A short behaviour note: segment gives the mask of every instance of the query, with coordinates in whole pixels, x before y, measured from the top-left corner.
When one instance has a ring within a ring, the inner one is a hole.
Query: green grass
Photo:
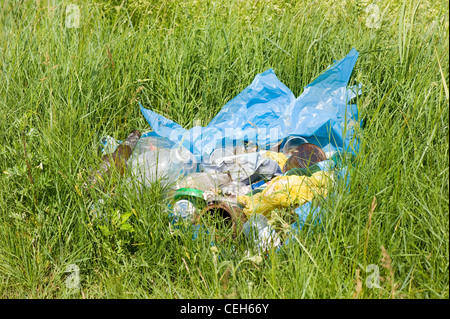
[[[358,291],[358,298],[449,298],[449,214],[448,1],[377,1],[383,21],[378,29],[366,27],[366,3],[359,1],[136,1],[112,2],[57,1],[58,6],[50,11],[46,1],[4,1],[0,11],[0,298],[353,298]],[[205,126],[224,104],[244,89],[258,73],[273,67],[278,77],[296,95],[331,63],[345,56],[353,46],[361,53],[349,84],[363,83],[363,94],[356,100],[365,125],[361,135],[361,150],[351,177],[351,192],[347,193],[342,184],[336,186],[334,195],[323,206],[326,216],[323,231],[307,226],[293,244],[261,261],[253,255],[246,256],[246,242],[238,245],[227,236],[216,252],[210,245],[208,236],[201,236],[196,240],[172,227],[165,211],[166,197],[158,184],[139,196],[120,184],[104,205],[109,222],[102,228],[93,220],[89,201],[77,192],[82,180],[99,159],[99,137],[109,135],[122,139],[134,129],[149,129],[136,100],[188,128],[198,119]],[[77,3],[81,9],[80,28],[67,28],[65,10],[68,3]],[[80,271],[80,289],[68,289],[66,266],[76,264]],[[379,288],[370,288],[365,284],[370,263],[376,265],[382,278]],[[375,197],[376,207],[371,209]]]

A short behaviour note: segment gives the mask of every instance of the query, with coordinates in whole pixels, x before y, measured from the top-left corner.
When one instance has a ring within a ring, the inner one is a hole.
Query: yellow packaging
[[[284,154],[280,152],[281,153],[270,151],[265,151],[262,155],[263,157],[274,160],[277,162],[282,170],[287,160],[287,158]]]
[[[307,202],[312,200],[314,196],[326,196],[329,179],[329,174],[323,171],[318,171],[309,177],[293,175],[289,176],[279,176],[273,179],[267,187],[263,191],[252,196],[237,196],[237,202],[246,207],[243,210],[247,217],[255,213],[262,214],[270,219],[271,211],[276,208],[280,208],[294,206],[299,206]]]

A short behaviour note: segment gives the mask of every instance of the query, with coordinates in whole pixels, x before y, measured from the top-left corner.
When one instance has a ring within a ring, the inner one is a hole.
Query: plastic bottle
[[[198,173],[193,173],[186,176],[177,182],[173,188],[175,189],[186,188],[194,188],[202,191],[213,190],[218,190],[220,185],[221,185],[232,181],[229,175],[225,173],[216,173],[196,172]]]
[[[175,182],[182,174],[182,167],[172,161],[170,149],[162,148],[158,148],[154,150],[149,150],[139,154],[140,153],[133,154],[133,157],[129,161],[132,175],[139,186],[142,185],[149,187],[158,180],[160,180],[162,186],[165,187]]]
[[[112,172],[117,171],[122,177],[127,167],[126,161],[130,158],[134,148],[141,135],[140,131],[134,130],[116,149],[112,154],[107,154],[102,157],[100,166],[89,178],[85,186],[90,187],[98,186],[101,188],[100,184],[106,180],[106,178],[110,177]]]
[[[113,153],[122,142],[123,141],[118,141],[114,138],[108,135],[107,136],[103,136],[100,140],[100,142],[103,146],[102,151],[102,155],[105,155]]]
[[[294,151],[302,144],[308,143],[307,140],[301,137],[297,136],[290,136],[286,141],[281,151],[284,155],[289,156],[291,156]]]
[[[173,206],[173,213],[176,220],[179,221],[181,217],[181,219],[192,222],[194,220],[195,216],[198,212],[198,210],[192,202],[186,199],[182,199],[177,201],[176,201]]]
[[[187,175],[196,172],[198,168],[198,165],[194,155],[188,150],[184,147],[182,146],[178,146],[176,147],[172,147],[171,150],[171,160],[175,163],[179,164],[182,168],[182,173],[183,175]]]
[[[184,147],[175,144],[165,138],[156,136],[144,136],[139,142],[132,156],[129,160],[129,164],[132,169],[132,174],[138,184],[137,186],[143,185],[150,187],[155,181],[160,180],[163,187],[170,186],[178,180],[182,176],[193,173],[197,170],[197,164],[194,155]]]
[[[147,151],[153,151],[159,148],[171,148],[173,145],[173,143],[167,139],[162,137],[156,136],[144,136],[140,138],[135,147],[134,154],[132,155],[145,153]]]

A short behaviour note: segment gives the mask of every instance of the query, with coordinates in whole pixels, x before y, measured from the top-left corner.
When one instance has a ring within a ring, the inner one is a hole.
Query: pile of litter
[[[226,220],[235,239],[242,233],[250,237],[263,250],[283,244],[271,224],[274,210],[281,209],[291,210],[296,217],[291,225],[292,229],[301,229],[307,219],[316,216],[320,208],[314,199],[326,197],[332,189],[333,181],[344,173],[359,149],[355,129],[359,127],[357,107],[349,101],[361,93],[360,87],[348,87],[348,82],[359,53],[353,48],[346,56],[329,67],[310,84],[298,98],[276,78],[272,68],[256,76],[252,83],[233,99],[229,101],[206,127],[195,126],[189,131],[163,116],[141,106],[141,112],[153,130],[143,134],[135,130],[122,142],[108,136],[102,140],[104,156],[103,166],[91,175],[88,185],[100,185],[99,181],[104,180],[109,167],[115,166],[122,175],[125,168],[131,172],[130,177],[141,190],[151,186],[156,180],[169,189],[170,203],[167,210],[174,223],[181,222],[199,227],[206,215],[215,215]]]

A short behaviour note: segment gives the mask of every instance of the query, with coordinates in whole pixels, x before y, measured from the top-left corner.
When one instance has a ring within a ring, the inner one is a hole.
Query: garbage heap
[[[141,105],[141,111],[152,130],[143,134],[136,130],[121,143],[109,137],[103,140],[104,151],[111,153],[103,162],[118,165],[120,173],[124,161],[134,184],[142,191],[158,182],[168,189],[169,202],[168,213],[174,222],[184,221],[193,225],[201,225],[205,218],[212,215],[220,217],[231,228],[234,239],[242,233],[251,237],[262,250],[282,244],[271,225],[274,210],[282,209],[294,212],[291,227],[299,229],[311,214],[316,214],[319,208],[314,203],[314,198],[327,198],[334,180],[345,168],[344,166],[353,161],[358,149],[357,132],[359,125],[357,106],[349,102],[361,93],[360,86],[346,86],[359,53],[353,48],[346,56],[329,67],[310,84],[298,98],[283,84],[278,80],[272,69],[257,75],[252,83],[237,96],[225,105],[206,127],[196,126],[189,130],[153,111],[146,109]],[[95,177],[102,174],[95,173],[89,185],[95,185]],[[106,171],[107,163],[101,168]]]
[[[151,187],[152,183],[157,179],[169,188],[170,203],[167,210],[175,223],[181,221],[201,226],[208,217],[219,217],[232,231],[232,237],[237,238],[243,231],[248,237],[252,237],[263,250],[267,250],[271,245],[280,246],[281,242],[271,224],[273,220],[272,212],[278,209],[289,210],[294,220],[301,218],[304,223],[311,209],[308,205],[308,214],[301,216],[303,210],[294,211],[307,203],[311,205],[314,198],[325,198],[331,187],[336,166],[342,161],[342,153],[335,152],[325,153],[319,146],[307,142],[303,137],[289,137],[280,150],[278,145],[271,150],[261,150],[255,145],[246,142],[243,146],[216,149],[208,160],[197,165],[190,161],[183,161],[175,155],[180,153],[179,148],[172,149],[161,147],[161,139],[149,136],[140,139],[137,145],[137,150],[128,161],[134,180],[145,187]],[[184,156],[195,157],[183,149]]]

